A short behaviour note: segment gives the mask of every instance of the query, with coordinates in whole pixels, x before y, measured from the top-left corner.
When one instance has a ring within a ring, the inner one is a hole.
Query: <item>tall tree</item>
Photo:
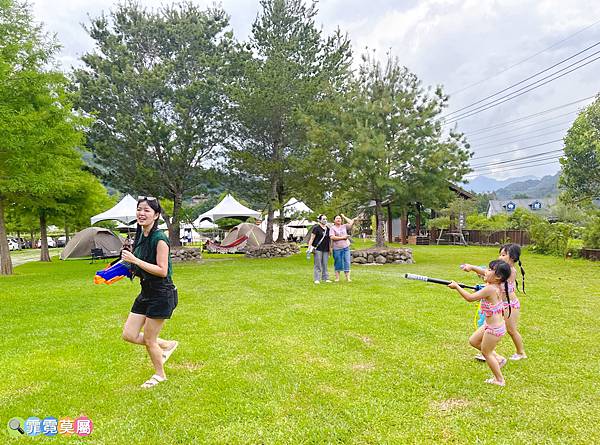
[[[562,167],[562,172],[559,183],[565,191],[564,198],[568,201],[574,201],[578,202],[585,201],[600,197],[600,95],[593,103],[580,113],[569,130],[565,139],[564,155],[560,160]]]
[[[299,191],[301,171],[298,166],[306,156],[306,127],[301,124],[301,116],[317,103],[323,100],[327,91],[347,77],[351,54],[348,40],[339,31],[325,38],[315,24],[316,1],[307,5],[304,0],[261,0],[261,11],[253,25],[250,39],[246,47],[252,54],[245,62],[242,76],[230,91],[230,95],[235,105],[232,110],[235,143],[231,145],[229,152],[229,173],[244,177],[244,182],[253,186],[254,191],[259,190],[266,199],[267,217],[267,244],[273,241],[273,214],[277,208],[283,216],[283,206],[291,194]],[[279,240],[283,240],[283,224],[279,223]]]
[[[75,149],[82,139],[81,126],[86,120],[72,113],[72,107],[66,89],[68,82],[62,73],[54,69],[51,63],[58,47],[55,41],[43,32],[42,26],[34,24],[30,8],[26,3],[10,0],[1,0],[0,5],[0,210],[0,274],[12,274],[12,266],[7,246],[4,210],[8,204],[19,203],[26,206],[52,199],[61,194],[65,184],[61,172],[75,161],[81,163],[79,152]]]
[[[88,31],[96,44],[96,50],[81,57],[85,67],[74,71],[79,88],[79,107],[97,118],[89,134],[89,144],[93,150],[102,175],[108,183],[121,191],[167,198],[173,201],[172,215],[163,215],[168,226],[172,245],[179,246],[179,214],[184,198],[196,192],[205,177],[207,164],[226,141],[226,119],[222,116],[226,103],[223,85],[234,65],[229,60],[234,48],[231,32],[225,32],[229,19],[222,10],[217,8],[202,10],[190,3],[164,7],[156,11],[148,11],[134,2],[118,5],[108,17],[104,15],[92,21]]]
[[[451,132],[445,137],[438,118],[447,100],[440,88],[424,90],[416,76],[406,68],[399,65],[398,60],[389,56],[384,66],[370,56],[365,56],[359,70],[345,106],[341,108],[340,129],[343,136],[338,139],[338,145],[331,150],[333,156],[338,160],[335,174],[340,178],[338,192],[345,191],[361,203],[373,201],[378,224],[376,232],[376,246],[384,246],[383,202],[389,199],[403,208],[405,217],[409,204],[415,202],[426,203],[447,198],[449,181],[459,181],[468,170],[467,163],[470,153],[462,135]]]

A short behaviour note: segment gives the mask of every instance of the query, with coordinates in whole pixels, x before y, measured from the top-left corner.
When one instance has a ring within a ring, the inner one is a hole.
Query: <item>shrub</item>
[[[521,208],[517,208],[508,218],[508,228],[513,229],[527,230],[533,225],[542,221],[544,219],[530,211]]]
[[[552,224],[546,221],[539,221],[531,226],[529,231],[531,239],[534,244],[533,250],[540,253],[565,256],[567,252],[568,239],[572,238],[575,232],[575,228],[572,224],[564,223],[556,223]]]
[[[428,220],[427,225],[429,229],[448,229],[450,226],[450,217],[446,216],[435,218]]]
[[[584,245],[585,247],[593,249],[600,249],[600,215],[594,215],[589,221],[584,231],[583,237]]]

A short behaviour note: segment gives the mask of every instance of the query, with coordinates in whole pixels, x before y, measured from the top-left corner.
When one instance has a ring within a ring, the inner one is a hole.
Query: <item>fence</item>
[[[583,258],[585,258],[591,260],[600,261],[600,249],[593,249],[583,248],[581,253]]]
[[[493,245],[502,244],[510,242],[519,244],[520,245],[526,245],[530,244],[530,240],[529,233],[524,230],[503,230],[497,231],[475,230],[463,230],[462,232],[466,241],[468,244],[485,245]],[[430,237],[430,243],[436,244],[439,234],[439,229],[431,229],[429,233]],[[451,238],[446,238],[444,244],[451,243]],[[442,237],[448,232],[444,230]]]

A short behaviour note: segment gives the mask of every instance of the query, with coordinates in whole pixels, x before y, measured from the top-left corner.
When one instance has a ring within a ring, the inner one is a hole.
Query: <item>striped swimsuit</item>
[[[504,303],[502,300],[495,304],[492,304],[485,300],[481,300],[480,311],[487,317],[491,316],[495,314],[504,314]],[[485,331],[497,337],[502,337],[506,332],[506,326],[503,320],[502,325],[496,326],[492,326],[488,325],[486,320],[483,326]]]

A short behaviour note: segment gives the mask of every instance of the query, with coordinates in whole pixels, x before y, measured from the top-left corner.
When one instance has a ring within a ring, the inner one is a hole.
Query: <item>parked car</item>
[[[10,251],[19,250],[20,250],[20,246],[19,245],[16,241],[12,239],[8,239],[8,243],[9,249]]]
[[[62,237],[58,237],[56,241],[56,247],[65,247],[66,243],[66,236],[60,236]]]
[[[47,241],[48,245],[49,248],[53,248],[56,247],[56,243],[53,238],[49,237],[47,237]],[[37,243],[37,248],[41,248],[41,238]]]

